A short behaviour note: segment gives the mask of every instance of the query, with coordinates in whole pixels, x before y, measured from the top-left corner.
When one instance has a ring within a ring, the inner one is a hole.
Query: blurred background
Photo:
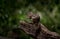
[[[19,25],[19,21],[24,20],[24,21],[28,21],[29,23],[29,21],[26,17],[27,13],[29,13],[29,11],[33,12],[34,13],[38,13],[39,14],[41,19],[41,23],[46,26],[49,30],[56,32],[60,34],[60,0],[0,0],[0,36],[5,36],[6,37],[7,36],[8,38],[8,34],[7,33],[13,30],[13,29],[18,27]],[[20,31],[19,35],[20,33],[20,38],[23,39],[34,39],[32,38],[24,33],[24,32],[20,30]]]

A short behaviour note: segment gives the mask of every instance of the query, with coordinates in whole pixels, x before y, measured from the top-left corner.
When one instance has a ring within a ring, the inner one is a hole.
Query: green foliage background
[[[15,28],[17,28],[19,26],[19,22],[20,20],[24,20],[27,21],[26,14],[29,12],[30,8],[33,13],[38,13],[41,17],[41,23],[45,25],[49,30],[56,32],[60,34],[60,0],[0,0],[0,35],[2,36],[6,36],[8,32]],[[26,37],[25,36],[31,38],[30,37],[30,36],[27,35],[27,36],[25,35],[27,34],[24,34],[22,33],[23,36],[20,38],[25,39],[25,38],[22,37]],[[28,19],[28,21],[29,21],[29,20]],[[29,38],[26,38],[27,39]]]

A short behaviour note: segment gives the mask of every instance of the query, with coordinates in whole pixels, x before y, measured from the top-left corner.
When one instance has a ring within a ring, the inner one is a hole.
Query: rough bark
[[[20,27],[19,28],[26,32],[26,33],[36,39],[60,39],[60,35],[55,32],[52,32],[48,30],[45,26],[40,23],[38,24],[40,25],[37,25],[29,23],[24,22],[20,22]],[[36,35],[37,33],[37,37]],[[40,28],[39,29],[39,27],[40,27]]]

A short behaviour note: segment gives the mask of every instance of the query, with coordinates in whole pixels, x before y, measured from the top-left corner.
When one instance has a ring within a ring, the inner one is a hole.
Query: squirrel
[[[40,16],[37,14],[33,14],[31,11],[28,15],[29,19],[32,19],[33,24],[35,24],[35,26],[39,26],[38,27],[35,33],[35,39],[39,39],[37,37],[39,34],[41,30],[41,27],[39,25],[40,20]]]
[[[35,25],[35,23],[39,23],[40,21],[40,16],[37,14],[36,13],[34,14],[31,12],[29,12],[28,15],[29,19],[32,19],[32,21]]]

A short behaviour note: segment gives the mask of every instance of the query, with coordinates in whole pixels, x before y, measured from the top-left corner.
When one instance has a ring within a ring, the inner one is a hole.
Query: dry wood
[[[35,24],[28,23],[24,22],[20,22],[20,29],[24,30],[28,35],[30,35],[35,38],[37,37],[37,39],[60,39],[60,35],[55,32],[52,32],[48,30],[45,26],[41,24],[42,25],[37,26],[39,25],[35,26]],[[41,29],[37,31],[40,33],[36,33],[36,31],[38,28]],[[36,34],[37,34],[39,35],[35,37]],[[41,28],[38,27],[40,26]]]

